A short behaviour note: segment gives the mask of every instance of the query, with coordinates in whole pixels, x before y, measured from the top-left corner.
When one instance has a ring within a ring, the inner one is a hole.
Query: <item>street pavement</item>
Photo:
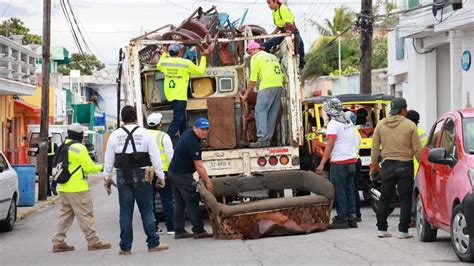
[[[437,241],[432,243],[422,243],[417,238],[400,240],[395,237],[384,239],[376,238],[375,213],[367,206],[363,208],[363,220],[358,229],[332,230],[306,235],[267,238],[246,241],[238,240],[192,239],[174,240],[173,236],[161,235],[161,242],[170,244],[170,250],[148,254],[145,240],[146,236],[143,231],[137,207],[135,208],[134,231],[134,244],[131,256],[119,256],[119,223],[119,211],[117,191],[114,187],[111,196],[107,196],[101,182],[95,182],[91,187],[96,218],[96,229],[102,240],[112,243],[112,249],[99,251],[87,251],[87,244],[76,220],[68,233],[67,243],[75,246],[76,251],[52,254],[51,238],[55,231],[60,204],[55,204],[17,223],[13,232],[0,234],[0,265],[62,265],[75,264],[98,265],[140,265],[144,264],[175,265],[297,265],[305,264],[318,265],[334,264],[339,265],[378,265],[382,264],[405,265],[437,265],[460,264],[452,249],[448,232],[439,231]],[[389,218],[390,229],[396,237],[397,230],[398,209]],[[210,226],[207,222],[206,229],[211,232]]]

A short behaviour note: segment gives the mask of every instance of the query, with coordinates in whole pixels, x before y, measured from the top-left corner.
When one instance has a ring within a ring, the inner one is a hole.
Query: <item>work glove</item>
[[[152,167],[146,167],[145,170],[145,181],[150,184],[152,184],[155,172],[154,173],[154,168]]]
[[[104,181],[104,186],[107,193],[109,196],[111,193],[111,191],[112,185],[116,187],[116,185],[114,181],[113,182],[112,178],[105,178]]]
[[[155,188],[164,188],[166,184],[165,179],[163,179],[157,178],[156,185],[155,183]]]

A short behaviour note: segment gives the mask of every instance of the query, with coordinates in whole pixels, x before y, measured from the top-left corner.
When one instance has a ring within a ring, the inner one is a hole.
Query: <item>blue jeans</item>
[[[304,68],[305,64],[306,63],[304,59],[305,55],[304,49],[304,45],[303,41],[299,32],[295,32],[294,35],[298,42],[299,65],[299,68],[302,69]],[[269,52],[272,47],[281,43],[284,39],[284,37],[276,37],[269,40],[264,43],[263,44],[264,47],[266,52]]]
[[[181,134],[186,130],[186,116],[185,112],[186,112],[187,101],[173,100],[171,103],[173,111],[173,119],[171,124],[167,131],[167,133],[171,138],[175,137],[177,132]]]
[[[155,222],[153,211],[153,202],[152,200],[153,190],[152,186],[144,181],[144,171],[140,169],[134,169],[134,174],[138,176],[141,181],[129,184],[126,184],[121,170],[117,170],[117,185],[120,209],[120,248],[124,251],[130,251],[132,247],[133,237],[133,216],[135,201],[136,201],[140,212],[144,230],[147,236],[147,240],[148,248],[152,248],[157,246],[160,244],[159,237],[156,233]]]
[[[270,140],[273,136],[277,120],[278,113],[281,105],[281,100],[282,92],[283,88],[278,87],[276,88],[268,88],[260,91],[259,90],[255,107],[255,115],[257,131],[257,135],[258,139],[263,141]]]
[[[330,178],[335,187],[336,197],[336,201],[337,205],[336,207],[337,215],[335,218],[335,222],[339,222],[342,223],[347,222],[348,219],[356,219],[356,214],[354,192],[354,184],[353,180],[356,170],[356,162],[351,164],[331,164],[330,173]]]
[[[174,195],[175,201],[175,210],[174,214],[175,234],[178,235],[184,233],[185,229],[184,213],[186,209],[189,219],[193,226],[192,230],[194,234],[198,234],[204,232],[204,227],[202,218],[199,206],[199,199],[198,194],[196,191],[195,181],[192,174],[177,174],[169,172],[169,176],[168,179],[171,183]]]
[[[361,161],[359,158],[358,161],[356,165],[356,171],[354,175],[354,189],[355,205],[356,215],[359,219],[361,216],[360,207],[360,197],[359,193],[358,180],[360,175],[361,167]]]
[[[165,224],[168,232],[174,231],[174,222],[173,224],[174,217],[173,194],[171,185],[169,179],[167,179],[163,188],[156,188],[155,185],[157,178],[155,174],[153,185],[154,190],[153,197],[153,209],[155,216],[156,222],[158,222],[157,218],[155,200],[157,191],[159,193],[163,208],[163,212],[165,220]],[[168,172],[165,172],[166,177]]]

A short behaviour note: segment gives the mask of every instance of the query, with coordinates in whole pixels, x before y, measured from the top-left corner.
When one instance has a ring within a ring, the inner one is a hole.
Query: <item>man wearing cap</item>
[[[361,139],[354,129],[354,126],[350,119],[346,117],[343,111],[343,106],[341,102],[338,98],[334,97],[324,102],[323,109],[330,118],[327,128],[327,144],[322,158],[316,172],[317,174],[322,175],[326,162],[330,159],[331,166],[330,169],[330,178],[335,187],[337,205],[336,206],[337,215],[333,219],[329,229],[336,229],[357,228],[357,222],[354,187],[354,176],[356,172],[357,157]]]
[[[76,142],[69,146],[68,155],[69,162],[68,169],[72,174],[67,182],[58,185],[59,197],[62,205],[60,211],[57,231],[53,238],[53,252],[61,252],[74,250],[74,246],[67,245],[65,241],[66,235],[75,217],[77,218],[79,225],[85,236],[88,243],[88,250],[110,249],[111,244],[102,242],[97,235],[94,227],[95,219],[93,212],[92,200],[91,195],[87,181],[87,174],[101,172],[104,166],[98,164],[94,164],[89,155],[87,149],[82,143],[84,130],[80,124],[75,123],[68,126],[68,136],[64,143]]]
[[[162,122],[161,124],[162,114],[160,113],[151,113],[146,120],[150,131],[158,144],[165,175],[165,179],[168,172],[170,162],[174,153],[171,139],[167,133],[162,131],[161,130]],[[172,186],[164,180],[159,180],[155,174],[153,181],[153,186],[154,190],[153,197],[153,203],[154,203],[156,197],[156,193],[159,192],[163,208],[163,212],[168,235],[174,235],[174,229],[173,216],[174,214]],[[157,231],[160,233],[162,231],[158,227],[158,217],[155,204],[153,204]]]
[[[373,136],[373,140],[371,152],[370,178],[373,180],[380,170],[379,163],[380,147],[382,156],[381,192],[377,214],[378,237],[383,238],[392,236],[388,229],[387,217],[393,194],[396,186],[398,190],[401,208],[399,225],[398,227],[400,239],[413,237],[409,232],[412,198],[414,166],[413,161],[414,156],[418,161],[421,155],[422,148],[416,125],[411,121],[406,118],[407,112],[407,104],[405,99],[401,98],[394,98],[391,103],[390,116],[379,122],[376,127]]]
[[[204,118],[199,118],[194,124],[192,128],[185,131],[180,138],[176,145],[175,151],[169,167],[168,178],[173,188],[175,203],[174,221],[175,229],[175,239],[189,238],[192,237],[196,239],[210,237],[211,235],[204,230],[203,222],[199,206],[199,198],[196,189],[196,183],[193,175],[196,170],[204,182],[209,191],[213,191],[213,184],[208,175],[201,158],[201,140],[206,138],[209,133],[210,126],[208,120]],[[193,226],[192,230],[193,234],[185,230],[184,213],[185,209]]]
[[[206,68],[206,60],[207,50],[201,51],[201,57],[199,66],[196,66],[191,60],[182,58],[184,52],[183,50],[183,46],[179,44],[171,44],[168,49],[168,53],[164,52],[163,53],[157,65],[157,70],[165,74],[164,85],[164,92],[167,100],[171,103],[173,110],[173,119],[171,124],[167,131],[168,135],[172,138],[175,137],[178,130],[181,136],[186,128],[185,114],[188,97],[188,86],[190,75],[202,76],[205,72]]]
[[[258,80],[260,80],[257,99],[255,107],[255,114],[258,142],[250,143],[249,147],[266,147],[270,146],[277,120],[278,113],[281,105],[281,99],[283,88],[283,77],[279,61],[277,57],[264,51],[262,47],[257,42],[249,42],[247,50],[251,57],[250,64],[250,79],[245,90],[240,96],[243,101],[247,101],[248,96],[255,86]]]
[[[105,176],[104,185],[107,192],[110,196],[111,190],[111,186],[115,184],[112,179],[112,172],[114,168],[117,169],[117,185],[119,199],[120,211],[119,221],[120,227],[120,255],[130,255],[133,241],[133,215],[135,203],[137,204],[141,217],[144,230],[147,236],[146,240],[149,252],[156,252],[169,249],[167,244],[160,243],[160,238],[156,233],[156,229],[153,208],[154,201],[152,199],[153,195],[152,178],[146,179],[146,173],[153,169],[158,179],[164,180],[163,164],[162,163],[157,143],[152,134],[147,130],[137,125],[137,114],[134,107],[127,105],[122,108],[121,113],[121,118],[124,125],[112,133],[109,138],[105,155],[104,172]]]

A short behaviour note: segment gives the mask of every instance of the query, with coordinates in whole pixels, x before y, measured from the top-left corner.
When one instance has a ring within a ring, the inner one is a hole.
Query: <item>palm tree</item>
[[[338,8],[334,8],[335,14],[331,22],[327,17],[324,21],[324,25],[315,21],[312,19],[310,19],[311,22],[318,30],[321,36],[334,36],[338,34],[337,32],[342,32],[352,25],[354,22],[355,17],[355,13],[346,6],[341,6]]]

